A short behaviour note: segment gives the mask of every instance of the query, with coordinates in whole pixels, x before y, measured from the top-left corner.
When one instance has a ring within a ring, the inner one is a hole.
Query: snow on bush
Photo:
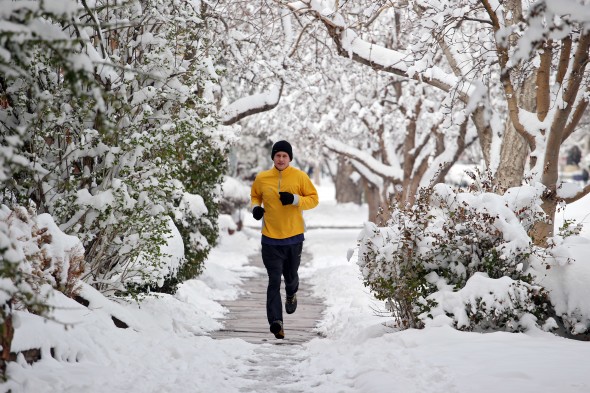
[[[242,209],[248,206],[250,199],[250,187],[243,183],[239,179],[229,176],[224,176],[224,180],[221,187],[220,212],[227,215],[231,216],[231,218],[237,225],[235,229],[241,229],[242,221]],[[228,225],[232,226],[229,222],[224,226],[229,229]]]
[[[250,200],[250,187],[243,183],[239,179],[229,176],[225,176],[222,185],[222,199],[221,203],[223,204],[224,202],[230,205],[233,209],[243,207],[247,205]]]
[[[588,255],[590,255],[590,240],[577,235],[576,231],[572,232],[567,231],[562,238],[563,230],[553,239],[554,244],[550,251],[551,258],[533,258],[531,264],[535,267],[536,281],[542,284],[549,292],[555,315],[562,326],[567,332],[573,335],[587,334],[590,329],[590,285],[590,263],[588,263]]]
[[[7,226],[11,236],[15,239],[15,252],[23,258],[25,262],[21,264],[20,268],[25,275],[27,281],[36,292],[42,285],[47,284],[71,297],[75,295],[79,284],[79,279],[84,271],[84,249],[81,242],[78,238],[63,233],[57,226],[52,217],[48,214],[35,215],[34,211],[29,211],[21,206],[15,206],[12,210],[3,204],[0,213],[0,220]]]
[[[468,193],[456,193],[447,185],[440,184],[431,189],[422,191],[415,205],[404,208],[395,208],[386,228],[378,228],[369,222],[359,236],[359,263],[366,285],[370,287],[380,299],[386,302],[401,327],[422,327],[426,325],[448,324],[462,330],[496,330],[519,331],[528,326],[531,320],[546,321],[549,306],[547,292],[534,281],[533,271],[529,263],[530,255],[543,253],[532,244],[527,232],[536,221],[544,218],[539,203],[542,189],[528,186],[510,189],[503,195],[488,192]]]
[[[220,214],[219,219],[219,227],[220,231],[230,233],[228,234],[233,234],[237,229],[237,225],[231,216],[226,214]]]
[[[159,253],[160,257],[156,260],[153,260],[153,255],[145,254],[140,254],[134,261],[123,266],[116,267],[113,271],[119,273],[113,276],[113,280],[125,282],[129,285],[135,284],[140,286],[146,282],[154,282],[158,287],[162,287],[167,277],[175,276],[179,268],[184,262],[184,244],[180,233],[171,218],[167,217],[167,225],[169,233],[166,237],[165,243],[160,246]],[[124,274],[124,278],[119,277]]]
[[[24,310],[41,315],[48,314],[52,307],[48,304],[54,288],[69,296],[74,296],[79,289],[79,279],[84,270],[84,250],[82,244],[78,238],[64,234],[57,226],[50,215],[46,214],[37,215],[21,206],[16,206],[12,209],[2,204],[0,208],[0,343],[2,349],[0,360],[1,371],[4,373],[6,363],[10,358],[15,328],[18,323],[14,318],[14,311]]]
[[[205,20],[215,19],[206,9],[183,0],[124,2],[115,7],[104,7],[98,2],[82,7],[74,0],[63,0],[58,7],[52,2],[13,2],[0,17],[0,42],[6,53],[0,55],[5,72],[4,93],[0,98],[0,116],[5,127],[0,136],[0,163],[8,168],[0,168],[0,202],[6,203],[35,201],[38,210],[51,214],[62,231],[80,238],[83,243],[88,270],[84,280],[105,293],[133,294],[159,285],[165,272],[169,289],[198,273],[210,247],[217,239],[217,187],[226,168],[224,136],[218,133],[217,107],[205,98],[218,82],[220,48],[208,44],[215,33]],[[174,215],[184,193],[202,196],[207,212],[193,220],[187,228],[177,223],[177,231],[169,225],[169,217]],[[178,231],[183,239],[185,263],[179,267],[169,266],[162,251]],[[157,26],[152,30],[128,28],[142,25]]]

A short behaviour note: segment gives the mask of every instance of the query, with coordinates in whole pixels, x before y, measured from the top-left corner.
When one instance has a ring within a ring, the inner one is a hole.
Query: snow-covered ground
[[[56,320],[72,324],[67,330],[60,324],[21,313],[14,344],[17,350],[36,345],[48,353],[53,347],[57,359],[47,356],[31,366],[21,360],[9,365],[10,382],[0,386],[17,392],[258,392],[360,392],[470,392],[590,392],[589,360],[590,343],[564,339],[539,331],[522,334],[496,333],[466,333],[443,327],[398,332],[388,327],[389,318],[376,315],[383,308],[361,283],[355,257],[347,261],[347,251],[355,247],[359,229],[346,227],[363,225],[367,208],[350,205],[338,206],[333,200],[333,189],[329,183],[318,187],[321,202],[319,207],[305,214],[310,228],[304,245],[313,258],[303,263],[301,270],[302,285],[311,285],[315,293],[325,299],[327,309],[317,331],[325,335],[301,346],[253,345],[238,339],[212,340],[207,333],[222,326],[216,321],[225,313],[217,300],[236,298],[240,282],[256,271],[247,265],[247,255],[258,251],[257,229],[247,228],[244,232],[225,237],[211,254],[204,274],[198,279],[185,283],[174,297],[164,295],[136,304],[117,304],[107,301],[89,288],[83,288],[84,295],[91,299],[90,310],[64,297],[56,297]],[[574,204],[558,217],[589,220],[590,204],[590,198]],[[121,330],[112,323],[111,314],[125,321],[131,328]],[[256,222],[247,218],[246,225],[256,226]],[[583,233],[590,238],[590,227]],[[300,299],[301,307],[305,307],[305,299]]]

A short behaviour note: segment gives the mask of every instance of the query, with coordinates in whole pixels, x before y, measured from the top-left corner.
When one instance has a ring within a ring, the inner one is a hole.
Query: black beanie
[[[278,152],[284,152],[288,154],[292,162],[293,158],[292,148],[288,141],[282,140],[275,143],[272,148],[271,155],[271,159],[275,160],[274,159],[274,155]]]

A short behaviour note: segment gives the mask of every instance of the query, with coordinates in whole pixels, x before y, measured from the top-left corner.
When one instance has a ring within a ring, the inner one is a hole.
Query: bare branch
[[[461,19],[468,21],[471,21],[480,23],[484,24],[488,24],[492,26],[493,26],[493,22],[491,20],[475,18],[465,16]]]
[[[495,32],[499,30],[500,28],[500,22],[497,15],[488,0],[481,0],[481,2],[489,16],[490,16],[491,21],[489,22],[493,27]]]
[[[300,42],[308,28],[312,25],[310,24],[306,24],[302,29],[296,41],[293,45],[292,49],[288,55],[288,57],[293,57],[295,53],[296,53],[299,46]]]
[[[541,57],[540,67],[537,73],[537,115],[539,120],[543,121],[547,115],[549,109],[550,97],[550,70],[553,51],[553,44],[552,40],[548,40],[543,46],[543,52],[540,57]]]
[[[571,52],[572,44],[572,40],[571,36],[567,36],[562,42],[559,62],[557,75],[556,79],[556,83],[561,86],[565,77],[567,70],[569,66],[569,60]]]
[[[362,25],[365,27],[369,27],[380,15],[383,11],[392,7],[392,5],[385,5],[387,6],[383,6],[376,12],[375,12],[367,22]]]
[[[585,112],[588,106],[588,100],[584,99],[578,103],[575,109],[570,121],[565,128],[562,137],[562,143],[571,135],[579,123]]]

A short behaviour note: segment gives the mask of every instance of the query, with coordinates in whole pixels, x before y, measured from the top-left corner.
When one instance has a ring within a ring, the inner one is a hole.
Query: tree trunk
[[[379,214],[381,205],[382,205],[381,194],[378,188],[367,180],[363,179],[365,200],[368,205],[369,215],[368,220],[380,226],[384,224],[383,216]]]
[[[321,181],[321,167],[318,162],[313,165],[313,170],[312,179],[313,183],[317,186],[319,186]]]
[[[479,142],[486,167],[490,168],[491,159],[491,155],[492,139],[493,132],[488,120],[486,118],[486,114],[483,106],[476,108],[471,117],[477,131],[478,135]]]
[[[496,184],[500,186],[500,189],[505,189],[522,185],[528,155],[531,148],[526,140],[516,129],[510,115],[506,122],[504,135],[502,139],[502,143],[500,155],[500,160],[496,174]],[[537,76],[537,72],[533,71],[521,85],[517,87],[518,99],[518,105],[522,108],[530,112],[536,112],[537,100],[537,91],[536,86]],[[517,3],[515,10],[521,12]],[[542,160],[542,157],[537,158]]]
[[[522,183],[525,167],[526,159],[528,155],[528,146],[526,141],[516,130],[511,121],[506,121],[505,130],[500,153],[500,161],[495,175],[496,179],[496,184],[502,189],[506,189],[511,187],[520,186]]]
[[[543,202],[541,206],[543,210],[548,217],[547,220],[536,222],[529,234],[534,244],[543,247],[547,247],[548,243],[548,238],[552,237],[554,232],[554,219],[557,208],[557,201],[555,190],[551,191],[548,191],[544,198]]]
[[[349,203],[351,202],[360,205],[362,202],[362,189],[360,184],[354,182],[350,177],[353,172],[354,174],[354,168],[344,156],[340,155],[338,157],[338,165],[335,182],[336,199],[337,203]]]
[[[14,329],[12,315],[11,313],[2,312],[3,323],[0,326],[0,345],[2,346],[2,350],[0,354],[0,360],[2,365],[2,369],[0,371],[0,375],[4,378],[6,364],[10,359],[11,345],[14,335]],[[4,304],[4,308],[8,309],[12,309],[12,300],[10,300]]]

